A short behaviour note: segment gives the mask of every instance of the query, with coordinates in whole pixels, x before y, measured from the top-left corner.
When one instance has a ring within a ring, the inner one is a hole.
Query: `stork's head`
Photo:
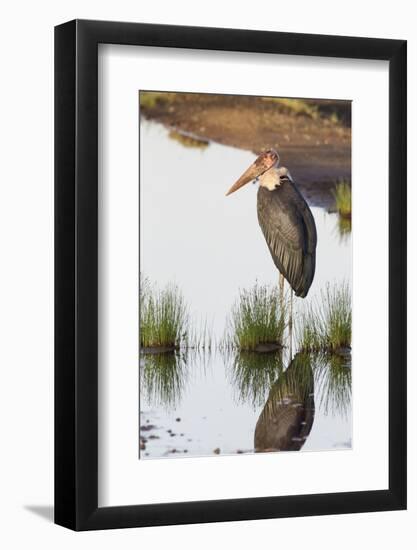
[[[247,183],[255,179],[263,174],[268,170],[278,165],[279,163],[279,155],[274,149],[270,149],[260,154],[257,158],[241,176],[229,190],[226,194],[226,196],[234,192]]]

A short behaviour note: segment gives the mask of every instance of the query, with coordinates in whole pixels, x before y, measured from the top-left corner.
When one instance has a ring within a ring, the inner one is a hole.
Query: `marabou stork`
[[[291,288],[290,317],[289,323],[290,335],[292,328],[292,306],[293,290],[298,297],[306,297],[314,278],[317,237],[315,223],[311,210],[294,182],[288,169],[284,167],[279,167],[279,154],[273,149],[269,149],[259,156],[228,191],[226,196],[234,192],[250,181],[256,180],[260,183],[257,195],[257,208],[258,220],[274,263],[280,273],[280,280],[281,306],[283,302],[284,278],[288,281]]]

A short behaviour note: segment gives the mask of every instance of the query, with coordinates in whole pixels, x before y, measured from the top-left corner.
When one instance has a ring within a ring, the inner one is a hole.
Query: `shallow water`
[[[308,450],[336,449],[351,447],[350,354],[337,366],[319,358],[306,365],[307,360],[289,362],[289,357],[270,354],[262,356],[215,352],[183,352],[141,357],[140,412],[141,458],[225,453],[254,452],[256,433],[259,448],[260,434],[273,436],[273,426],[290,411],[298,410],[287,422],[292,422],[293,443],[280,442],[280,450],[295,450],[293,446]],[[207,321],[215,338],[220,339],[224,332],[226,319],[240,288],[253,286],[254,282],[278,284],[278,272],[273,264],[257,221],[256,208],[256,185],[249,185],[226,199],[225,192],[255,157],[251,153],[213,143],[203,148],[190,148],[169,137],[169,131],[159,124],[141,121],[141,272],[160,287],[174,281],[183,292],[196,322]],[[351,240],[349,232],[340,232],[338,214],[330,214],[319,208],[312,208],[318,232],[317,263],[315,278],[307,299],[295,299],[296,311],[315,298],[328,282],[351,281]],[[293,403],[287,403],[283,373],[286,369],[302,395]]]

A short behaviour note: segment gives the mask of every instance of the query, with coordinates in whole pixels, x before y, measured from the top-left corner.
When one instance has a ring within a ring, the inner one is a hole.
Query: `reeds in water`
[[[321,291],[320,299],[310,305],[301,315],[297,324],[298,344],[300,351],[307,352],[333,352],[351,346],[351,324],[352,320],[350,286],[345,283],[331,286],[329,283],[325,289]]]
[[[345,180],[341,180],[336,186],[333,192],[334,197],[337,211],[338,211],[340,216],[344,218],[351,218],[352,205],[351,196],[351,183]]]
[[[252,288],[241,290],[238,298],[232,308],[231,315],[228,321],[224,343],[225,347],[229,347],[247,351],[259,351],[262,346],[272,346],[276,349],[282,345],[285,326],[285,306],[281,304],[278,289],[270,286],[256,283]]]
[[[189,332],[190,318],[187,305],[180,289],[175,284],[170,284],[161,290],[150,284],[148,279],[142,277],[140,292],[140,344],[142,348],[168,348],[177,349],[183,344],[187,344],[189,337]]]

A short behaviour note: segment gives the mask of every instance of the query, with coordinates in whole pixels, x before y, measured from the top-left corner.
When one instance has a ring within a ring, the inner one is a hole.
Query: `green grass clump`
[[[322,319],[317,313],[315,308],[310,305],[300,316],[297,324],[296,325],[296,331],[299,335],[299,348],[301,352],[318,352],[323,350],[326,345],[325,330]]]
[[[177,94],[169,92],[161,92],[141,91],[139,95],[140,107],[146,109],[151,109],[159,105],[170,103],[176,100]]]
[[[351,346],[351,324],[352,318],[350,288],[345,282],[344,284],[331,286],[327,285],[325,290],[321,292],[321,299],[315,303],[311,304],[305,312],[301,314],[298,326],[299,338],[299,349],[304,352],[333,352],[343,348],[347,348]]]
[[[290,98],[282,98],[264,97],[264,101],[272,102],[278,105],[281,111],[285,113],[292,114],[297,116],[301,115],[306,116],[309,118],[315,119],[319,117],[319,112],[317,106],[302,99]]]
[[[260,285],[256,283],[251,289],[245,289],[240,291],[239,297],[233,306],[226,333],[225,342],[225,346],[233,347],[241,350],[250,351],[256,351],[257,347],[262,344],[275,344],[282,345],[283,335],[285,327],[285,311],[281,311],[278,288],[274,288],[267,285]]]
[[[341,217],[347,218],[351,218],[351,213],[352,209],[351,204],[351,186],[349,182],[342,180],[336,186],[333,192],[334,197],[336,205],[336,208],[339,213]]]
[[[323,310],[326,326],[326,339],[328,347],[333,350],[351,346],[351,328],[352,318],[350,288],[346,283],[332,289],[328,284],[326,291],[322,293],[323,299]]]
[[[140,344],[142,348],[146,348],[169,347],[177,349],[183,344],[187,343],[189,331],[189,313],[183,296],[179,288],[175,285],[169,284],[164,289],[159,290],[152,286],[147,279],[141,280],[140,297]]]

